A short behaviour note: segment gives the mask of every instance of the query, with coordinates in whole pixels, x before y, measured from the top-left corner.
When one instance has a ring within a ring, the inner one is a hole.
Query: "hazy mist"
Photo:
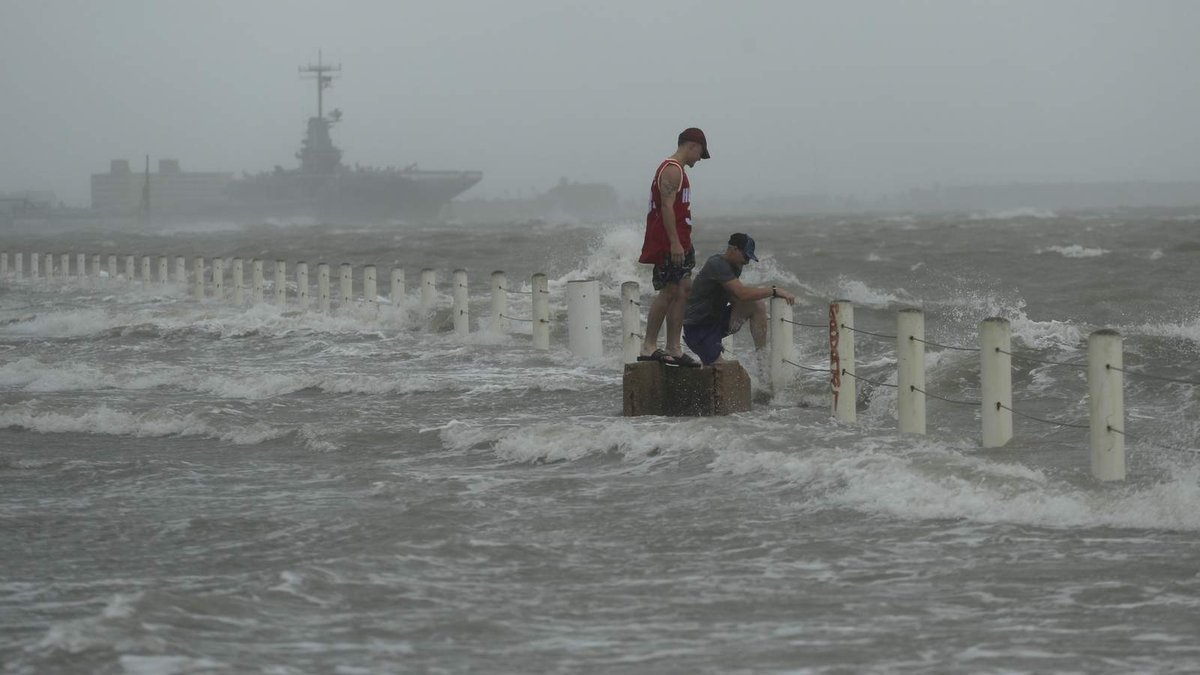
[[[326,100],[345,114],[333,134],[348,164],[483,170],[485,180],[464,196],[495,197],[545,190],[561,178],[612,183],[626,200],[644,193],[657,160],[673,151],[677,131],[694,124],[707,132],[713,157],[692,172],[699,200],[752,194],[828,192],[871,195],[930,185],[1009,181],[1200,180],[1200,3],[1187,1],[930,2],[580,2],[517,0],[506,2],[282,1],[88,2],[0,0],[0,112],[0,190],[51,189],[70,204],[88,204],[88,174],[106,171],[111,158],[178,158],[185,170],[259,171],[292,166],[307,117],[315,113],[315,84],[298,76],[297,67],[323,57],[344,67]]]

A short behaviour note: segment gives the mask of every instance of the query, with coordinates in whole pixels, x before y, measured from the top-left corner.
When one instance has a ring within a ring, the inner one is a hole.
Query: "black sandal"
[[[682,355],[672,357],[677,365],[685,367],[696,368],[703,366],[700,362],[693,358],[687,353],[680,354]]]
[[[656,361],[668,366],[680,366],[678,358],[668,354],[661,349],[656,349],[651,355],[639,355],[636,361],[643,362],[651,362]]]

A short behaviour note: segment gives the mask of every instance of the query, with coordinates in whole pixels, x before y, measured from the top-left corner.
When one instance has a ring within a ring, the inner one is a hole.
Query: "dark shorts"
[[[736,333],[741,327],[742,321],[732,322],[732,305],[727,305],[719,321],[707,324],[683,325],[683,336],[685,344],[699,357],[703,365],[710,365],[719,358],[723,350],[722,339],[727,336]]]
[[[671,260],[668,252],[666,262],[654,265],[652,277],[653,288],[657,291],[661,291],[667,284],[677,283],[683,279],[690,277],[695,265],[695,254],[694,249],[688,249],[685,254],[682,264],[676,266]]]

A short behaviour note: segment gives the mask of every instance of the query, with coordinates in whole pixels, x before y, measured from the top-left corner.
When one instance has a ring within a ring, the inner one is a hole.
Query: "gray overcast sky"
[[[0,0],[0,151],[0,190],[50,188],[70,203],[87,204],[89,173],[106,171],[110,158],[177,157],[188,170],[256,171],[292,165],[307,115],[315,114],[315,84],[298,79],[297,66],[316,60],[318,48],[344,68],[327,101],[345,113],[333,134],[350,164],[484,170],[486,178],[467,195],[494,196],[547,189],[561,177],[612,183],[624,198],[641,196],[659,159],[673,151],[677,131],[692,124],[706,130],[714,157],[692,173],[699,194],[729,199],[745,194],[826,191],[869,195],[927,185],[1065,180],[1200,180],[1200,3],[1187,0],[768,2],[510,0],[503,2],[228,0],[178,1]]]

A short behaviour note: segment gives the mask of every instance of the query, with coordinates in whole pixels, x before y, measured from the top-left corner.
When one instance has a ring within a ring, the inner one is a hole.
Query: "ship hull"
[[[328,176],[317,176],[296,172],[277,172],[232,181],[229,186],[230,205],[234,211],[264,217],[306,216],[323,220],[344,221],[428,220],[437,218],[449,201],[482,180],[481,172],[459,171],[383,171],[359,170],[339,172]]]

